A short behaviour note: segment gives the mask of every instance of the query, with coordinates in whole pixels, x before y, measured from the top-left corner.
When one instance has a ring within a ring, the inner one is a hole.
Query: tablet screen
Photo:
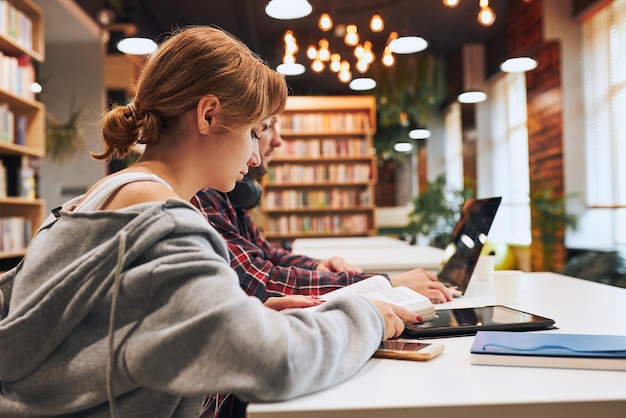
[[[554,320],[500,305],[491,306],[437,310],[437,318],[421,323],[415,323],[407,324],[402,336],[412,338],[450,336],[473,335],[479,330],[497,330],[518,331],[547,329],[554,325]]]

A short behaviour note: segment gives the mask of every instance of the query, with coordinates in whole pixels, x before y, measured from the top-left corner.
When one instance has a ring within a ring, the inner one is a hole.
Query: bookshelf
[[[43,13],[39,6],[31,0],[0,0],[0,160],[1,164],[0,169],[0,264],[3,269],[11,267],[25,254],[25,249],[32,235],[42,222],[46,203],[37,194],[37,185],[41,160],[45,153],[45,106],[36,100],[29,87],[35,80],[34,62],[44,62],[44,42]]]
[[[275,150],[268,172],[263,181],[264,193],[262,203],[264,219],[264,236],[271,241],[291,240],[304,237],[341,237],[374,235],[376,231],[374,196],[377,173],[376,157],[373,151],[373,135],[376,130],[376,104],[374,96],[291,96],[288,100],[285,112],[281,116],[281,134],[284,144]]]

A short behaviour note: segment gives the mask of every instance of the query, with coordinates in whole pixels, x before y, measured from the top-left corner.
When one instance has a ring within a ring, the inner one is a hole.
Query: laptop
[[[460,217],[453,230],[450,241],[445,249],[443,259],[437,271],[438,280],[443,284],[456,290],[455,296],[462,296],[466,291],[477,262],[502,199],[501,196],[481,199],[470,199],[466,201],[462,209]]]

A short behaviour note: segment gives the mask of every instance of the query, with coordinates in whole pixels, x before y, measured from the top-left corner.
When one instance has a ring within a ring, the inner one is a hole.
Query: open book
[[[402,286],[392,287],[391,282],[383,276],[377,275],[325,294],[320,297],[326,300],[331,300],[335,298],[354,295],[359,295],[372,300],[381,300],[401,306],[420,315],[425,321],[435,317],[435,309],[433,304],[429,298],[407,287]]]

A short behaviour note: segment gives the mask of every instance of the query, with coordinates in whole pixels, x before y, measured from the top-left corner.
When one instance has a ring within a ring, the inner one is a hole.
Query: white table
[[[329,249],[333,248],[340,249],[361,248],[365,247],[402,246],[408,246],[409,242],[386,236],[369,236],[365,237],[339,237],[317,238],[299,238],[294,240],[292,244],[292,251],[302,253],[308,250],[325,249]]]
[[[252,404],[248,407],[248,418],[348,417],[371,418],[445,417],[484,418],[543,418],[599,418],[626,417],[626,371],[585,370],[471,365],[469,355],[473,337],[454,337],[431,340],[443,343],[445,347],[443,354],[429,362],[372,359],[353,378],[332,388],[282,403]],[[551,273],[525,273],[520,302],[514,307],[554,319],[559,329],[541,332],[608,334],[626,335],[626,289],[619,288]],[[495,303],[489,282],[472,282],[464,297],[437,306],[437,308],[482,306]]]
[[[443,258],[444,251],[438,248],[426,246],[400,245],[374,245],[358,247],[342,246],[303,249],[298,251],[294,249],[294,253],[303,254],[313,258],[326,259],[335,256],[341,256],[353,265],[361,267],[366,272],[388,273],[392,274],[406,271],[417,268],[421,268],[433,271],[437,270]]]

